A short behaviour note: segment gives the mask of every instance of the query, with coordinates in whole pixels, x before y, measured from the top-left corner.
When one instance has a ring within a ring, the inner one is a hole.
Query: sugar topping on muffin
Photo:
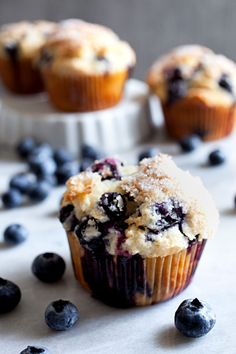
[[[82,246],[96,252],[105,251],[109,254],[116,255],[132,255],[139,254],[144,257],[153,257],[170,255],[187,248],[195,242],[210,238],[215,232],[218,224],[218,214],[211,197],[199,179],[178,168],[169,156],[161,154],[151,159],[145,159],[137,166],[125,165],[114,159],[108,159],[97,162],[87,171],[71,178],[67,183],[67,190],[64,195],[60,215],[60,219],[68,233],[73,231],[79,239]]]
[[[209,104],[220,103],[223,105],[230,105],[235,102],[236,92],[236,66],[234,62],[222,55],[217,54],[208,48],[196,45],[187,45],[175,48],[168,54],[162,57],[153,64],[148,74],[148,82],[152,92],[156,94],[161,99],[162,103],[170,104],[183,97],[195,97]]]
[[[41,65],[45,67],[49,65],[53,71],[67,74],[68,73],[80,72],[88,74],[102,74],[112,72],[121,71],[134,66],[136,60],[134,52],[128,43],[123,41],[110,29],[99,25],[87,23],[80,20],[72,19],[61,22],[57,31],[49,37],[43,48],[40,60]]]
[[[56,29],[56,24],[52,22],[44,21],[36,21],[32,22],[22,21],[23,22],[14,23],[2,26],[0,30],[0,55],[5,57],[14,56],[19,56],[25,58],[31,58],[35,56],[38,52],[40,48],[44,43],[46,37],[52,32]]]

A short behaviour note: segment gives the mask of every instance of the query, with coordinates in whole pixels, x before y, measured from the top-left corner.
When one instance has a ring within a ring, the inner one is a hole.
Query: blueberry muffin
[[[175,49],[155,62],[149,71],[147,80],[150,87],[151,92],[159,97],[162,105],[167,131],[171,137],[179,139],[191,134],[200,134],[204,140],[212,140],[221,138],[227,136],[233,130],[236,114],[235,109],[236,87],[236,64],[224,56],[216,54],[210,49],[196,45],[188,45],[179,47]]]
[[[60,220],[66,231],[70,246],[75,275],[84,288],[88,289],[93,296],[111,305],[120,307],[150,305],[169,299],[175,296],[188,286],[194,274],[207,240],[215,234],[218,221],[218,213],[210,196],[199,179],[178,168],[169,156],[161,154],[153,158],[142,160],[138,166],[126,165],[117,160],[110,158],[95,162],[90,169],[69,179],[60,210]]]
[[[0,29],[0,73],[3,83],[6,87],[8,89],[14,93],[21,94],[31,94],[39,92],[43,90],[43,84],[40,73],[35,62],[41,47],[49,33],[55,30],[56,24],[44,21],[36,21],[34,22],[22,22],[5,25]]]
[[[135,63],[135,54],[127,42],[121,41],[115,33],[108,28],[98,25],[88,23],[78,20],[67,20],[59,24],[59,28],[53,35],[49,37],[42,49],[39,61],[41,70],[50,99],[53,105],[60,110],[65,111],[80,112],[97,110],[107,108],[113,106],[118,103],[122,96],[124,86],[131,69]]]

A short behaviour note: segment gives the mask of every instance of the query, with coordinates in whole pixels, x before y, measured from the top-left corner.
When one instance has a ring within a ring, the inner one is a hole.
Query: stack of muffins
[[[111,107],[118,103],[122,96],[124,85],[129,76],[131,70],[135,64],[135,54],[128,43],[121,41],[113,31],[105,27],[88,23],[78,20],[67,20],[57,24],[39,21],[33,23],[25,22],[4,26],[0,33],[0,73],[4,84],[11,91],[16,93],[25,94],[40,92],[43,88],[42,83],[42,78],[52,104],[57,108],[64,111],[91,111]]]

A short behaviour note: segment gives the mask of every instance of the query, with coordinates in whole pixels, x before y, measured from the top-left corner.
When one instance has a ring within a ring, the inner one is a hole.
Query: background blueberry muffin
[[[236,79],[236,64],[224,56],[216,54],[207,48],[196,45],[180,46],[155,62],[149,71],[147,80],[150,87],[151,92],[158,96],[162,104],[167,131],[173,137],[178,139],[191,134],[200,134],[206,140],[211,140],[221,138],[228,135],[233,129],[236,115],[235,111]]]
[[[43,85],[40,73],[36,65],[36,59],[39,53],[39,51],[49,33],[55,30],[56,24],[44,21],[26,22],[27,21],[6,25],[0,28],[0,74],[3,82],[7,89],[15,93],[22,94],[29,94],[42,91]]]
[[[167,155],[160,155],[150,159],[145,159],[137,166],[126,166],[119,161],[111,158],[95,162],[89,170],[71,178],[67,183],[67,191],[65,192],[60,213],[60,219],[67,233],[76,277],[85,288],[91,291],[94,296],[107,303],[117,306],[138,306],[152,304],[166,300],[178,294],[189,284],[195,271],[207,239],[214,235],[218,221],[218,214],[211,198],[199,179],[179,169]]]
[[[122,96],[124,85],[135,62],[135,54],[128,43],[121,41],[115,33],[108,28],[98,25],[88,23],[78,20],[67,20],[60,23],[58,31],[51,36],[43,47],[39,61],[47,90],[52,103],[59,109],[65,111],[89,111],[101,109],[113,106],[118,103]]]

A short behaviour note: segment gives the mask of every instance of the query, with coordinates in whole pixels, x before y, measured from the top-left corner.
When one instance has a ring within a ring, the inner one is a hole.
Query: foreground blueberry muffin
[[[166,55],[156,61],[149,71],[147,80],[150,87],[151,92],[159,97],[162,105],[167,130],[170,136],[178,139],[193,134],[199,134],[205,140],[212,140],[221,138],[226,136],[233,130],[236,114],[235,106],[236,90],[236,67],[235,63],[224,56],[216,54],[211,49],[196,45],[187,45],[176,48]]]
[[[36,59],[40,49],[49,33],[55,30],[56,26],[53,22],[41,21],[29,22],[23,21],[21,22],[15,23],[2,26],[0,30],[0,74],[3,82],[7,89],[18,94],[30,94],[39,92],[43,90],[43,84],[39,69],[37,68]]]
[[[70,246],[75,275],[82,285],[96,297],[109,304],[122,307],[147,305],[157,303],[169,299],[181,292],[191,281],[208,238],[212,237],[216,231],[218,220],[218,213],[210,196],[199,179],[178,168],[169,156],[161,154],[152,158],[142,160],[138,166],[126,165],[119,161],[111,158],[95,162],[90,169],[68,180],[60,212],[60,219],[67,233]]]
[[[42,49],[39,61],[41,70],[50,99],[53,105],[60,110],[67,111],[92,111],[107,108],[113,106],[119,102],[122,96],[125,83],[129,76],[130,70],[135,65],[135,53],[127,42],[122,41],[112,30],[103,26],[89,23],[80,20],[73,19],[60,22],[57,32],[49,37]]]

